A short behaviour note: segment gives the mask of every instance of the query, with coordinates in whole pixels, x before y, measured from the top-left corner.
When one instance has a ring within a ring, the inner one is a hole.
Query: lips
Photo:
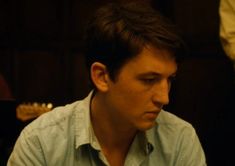
[[[145,115],[147,118],[147,119],[154,120],[156,119],[160,111],[149,111],[151,112],[146,112]]]
[[[156,110],[146,111],[146,113],[159,114],[161,110],[162,109],[154,109]]]

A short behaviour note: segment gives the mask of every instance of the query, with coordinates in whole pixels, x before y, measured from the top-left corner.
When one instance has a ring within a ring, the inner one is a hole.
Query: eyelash
[[[141,82],[144,82],[146,84],[151,84],[155,83],[161,79],[153,78],[145,78],[141,80],[143,81]]]
[[[142,81],[142,82],[146,84],[153,84],[161,80],[158,78],[144,78],[140,80]],[[174,77],[176,76],[173,76],[168,78],[168,82],[170,83],[174,82],[176,78]]]

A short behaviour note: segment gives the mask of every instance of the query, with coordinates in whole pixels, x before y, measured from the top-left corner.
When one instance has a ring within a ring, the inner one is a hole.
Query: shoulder
[[[76,126],[80,125],[81,126],[85,126],[88,122],[86,123],[89,113],[89,106],[92,92],[87,97],[82,100],[77,101],[67,105],[54,108],[52,111],[43,114],[35,120],[25,127],[21,133],[21,135],[24,135],[24,139],[30,139],[34,138],[39,140],[39,142],[45,142],[48,146],[51,142],[51,146],[55,144],[55,141],[59,141],[63,140],[68,141],[68,137],[70,141],[74,141],[70,139],[74,139],[74,135],[76,134],[77,128]]]
[[[34,164],[39,162],[42,163],[46,162],[49,165],[59,165],[52,163],[57,163],[63,161],[70,161],[72,156],[68,155],[74,153],[76,130],[77,132],[76,125],[83,125],[86,119],[86,115],[89,114],[88,107],[89,101],[84,99],[65,106],[58,107],[49,112],[43,114],[24,128],[17,140],[11,155],[11,162],[15,162],[15,161],[24,163],[29,162],[34,162],[30,165],[45,165],[43,164]]]
[[[175,161],[176,165],[205,165],[206,161],[203,149],[202,148],[200,141],[194,128],[191,124],[171,113],[163,110],[157,120],[157,124],[153,131],[154,131],[154,139],[159,141],[155,141],[155,146],[160,147],[161,147],[162,151],[162,154],[170,154],[171,157],[166,159],[167,160],[171,161]]]
[[[25,136],[36,136],[34,135],[40,136],[46,138],[48,138],[48,136],[52,137],[54,135],[52,134],[58,135],[58,133],[65,133],[72,128],[74,121],[76,113],[77,112],[79,112],[82,102],[83,101],[76,101],[76,102],[69,104],[65,106],[56,107],[51,111],[43,114],[33,121],[23,129],[22,133],[23,132]],[[50,135],[47,134],[51,133],[50,134]]]
[[[178,139],[178,141],[183,139],[187,139],[189,140],[193,138],[194,137],[198,137],[194,128],[190,123],[171,113],[166,111],[162,110],[158,117],[156,121],[157,125],[156,126],[154,129],[155,130],[155,134],[157,133],[161,139],[165,139],[168,140],[173,143],[175,141]]]
[[[147,132],[147,137],[152,145],[157,149],[154,152],[166,161],[180,163],[179,165],[204,165],[199,163],[205,163],[205,158],[204,153],[194,127],[189,123],[175,115],[169,112],[162,110],[159,116],[156,120],[156,126],[151,129]],[[195,164],[188,164],[192,161]]]
[[[76,114],[80,111],[81,103],[80,101],[61,107],[58,107],[47,113],[43,114],[24,128],[17,140],[12,154],[17,156],[21,156],[25,160],[27,159],[27,155],[31,155],[31,158],[35,158],[35,161],[44,159],[47,163],[56,162],[59,158],[64,159],[68,152],[72,152],[74,145],[75,126]],[[55,151],[56,150],[57,154],[55,157]],[[33,152],[34,154],[30,154]],[[23,153],[20,152],[23,151]]]
[[[172,127],[183,128],[185,127],[189,128],[193,128],[191,124],[190,123],[175,115],[171,113],[164,110],[162,110],[160,114],[159,115],[159,116],[156,121],[159,126],[165,126]]]

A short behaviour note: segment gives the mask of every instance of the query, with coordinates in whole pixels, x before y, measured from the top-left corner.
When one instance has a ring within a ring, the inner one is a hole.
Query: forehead
[[[177,69],[177,66],[175,58],[171,52],[167,50],[163,49],[159,49],[152,47],[148,46],[150,47],[144,47],[142,51],[136,56],[128,61],[122,68],[121,70],[129,70],[129,72],[136,73],[155,72],[158,74],[163,74],[161,75],[167,74],[165,75],[170,75],[175,73]]]

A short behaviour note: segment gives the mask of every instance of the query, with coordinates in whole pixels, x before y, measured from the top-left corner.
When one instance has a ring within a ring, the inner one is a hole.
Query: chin
[[[156,125],[155,121],[153,122],[149,122],[144,124],[140,126],[138,126],[138,130],[143,131],[144,131],[148,130],[152,128]]]

